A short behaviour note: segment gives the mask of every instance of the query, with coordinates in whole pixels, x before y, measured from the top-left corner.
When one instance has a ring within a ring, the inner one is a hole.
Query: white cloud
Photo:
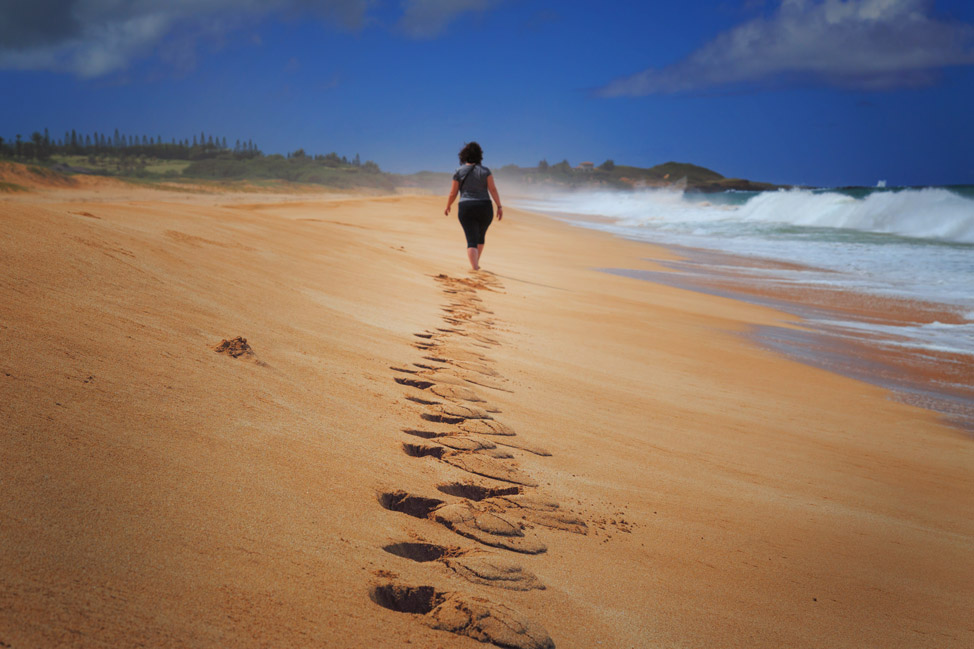
[[[368,21],[368,12],[379,0],[0,0],[0,69],[47,70],[72,73],[82,78],[92,78],[127,69],[134,61],[153,56],[181,68],[193,67],[197,43],[218,40],[234,30],[253,25],[272,14],[295,18],[310,15],[349,29],[361,29]],[[461,14],[488,10],[504,0],[401,0],[402,14],[397,27],[407,37],[421,39],[437,37]],[[259,42],[259,34],[249,38]]]
[[[87,78],[100,76],[127,68],[133,61],[157,52],[165,39],[176,31],[180,32],[181,61],[192,61],[196,38],[203,36],[217,36],[271,14],[299,14],[312,13],[350,29],[361,28],[373,0],[35,0],[0,0],[0,68],[68,72]]]
[[[663,68],[651,68],[631,76],[615,80],[598,90],[600,96],[635,96],[703,91],[721,87],[758,86],[803,83],[872,90],[923,85],[933,82],[943,67],[974,64],[974,25],[940,20],[931,15],[931,2],[923,0],[783,0],[773,16],[751,20],[723,33],[681,61]]]
[[[495,0],[402,0],[403,15],[399,23],[400,29],[407,35],[413,38],[422,39],[432,38],[440,35],[456,17],[464,13],[486,10],[499,3]]]

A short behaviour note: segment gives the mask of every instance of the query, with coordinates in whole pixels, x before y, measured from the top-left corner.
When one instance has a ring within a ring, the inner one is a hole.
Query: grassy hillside
[[[190,163],[181,173],[185,177],[219,180],[282,180],[291,182],[315,184],[339,188],[351,188],[362,187],[392,190],[398,185],[393,175],[384,173],[373,163],[357,166],[304,156],[293,156],[289,158],[278,155],[272,155],[243,159],[230,157],[201,160]]]
[[[191,162],[187,160],[177,160],[138,156],[112,156],[54,155],[49,159],[52,164],[78,170],[83,170],[102,175],[109,175],[153,177],[178,177]]]

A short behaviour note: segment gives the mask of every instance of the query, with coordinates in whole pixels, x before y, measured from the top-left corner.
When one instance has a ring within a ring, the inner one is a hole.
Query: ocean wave
[[[942,188],[927,188],[877,192],[858,198],[835,192],[816,192],[805,190],[792,190],[766,193],[755,196],[737,210],[737,215],[742,221],[786,224],[806,227],[833,228],[959,243],[974,243],[974,201]]]
[[[782,227],[821,228],[897,236],[954,243],[974,244],[974,200],[944,188],[882,190],[856,197],[840,191],[821,191],[797,189],[746,195],[693,195],[671,189],[650,189],[620,192],[616,191],[578,192],[536,201],[521,201],[521,206],[578,215],[598,215],[614,219],[622,227],[653,227],[661,229],[714,234],[743,234],[751,227]]]

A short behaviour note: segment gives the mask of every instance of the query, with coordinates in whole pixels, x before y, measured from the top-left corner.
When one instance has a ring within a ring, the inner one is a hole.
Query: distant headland
[[[584,162],[572,167],[567,160],[551,165],[543,159],[537,167],[525,168],[509,165],[499,168],[497,172],[500,178],[508,178],[529,184],[552,184],[573,187],[599,187],[625,189],[673,186],[705,192],[716,192],[729,190],[752,191],[762,191],[778,189],[779,185],[736,178],[727,178],[712,170],[691,163],[668,162],[648,168],[644,168],[615,164],[613,160],[608,160],[597,166],[590,162]]]

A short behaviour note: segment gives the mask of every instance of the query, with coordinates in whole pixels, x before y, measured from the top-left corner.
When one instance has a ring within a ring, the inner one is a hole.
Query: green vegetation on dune
[[[134,176],[149,177],[164,177],[171,178],[181,175],[184,169],[190,164],[190,160],[166,159],[148,156],[138,156],[126,157],[107,155],[52,155],[49,160],[56,166],[102,175]]]
[[[335,153],[312,157],[298,151],[288,157],[279,155],[263,156],[242,159],[226,156],[192,162],[182,172],[184,177],[218,180],[281,180],[298,183],[316,184],[339,188],[363,187],[394,190],[397,185],[394,175],[383,173],[375,163],[367,162],[361,166],[343,161]]]
[[[7,193],[28,192],[27,188],[15,183],[0,181],[0,193]]]

